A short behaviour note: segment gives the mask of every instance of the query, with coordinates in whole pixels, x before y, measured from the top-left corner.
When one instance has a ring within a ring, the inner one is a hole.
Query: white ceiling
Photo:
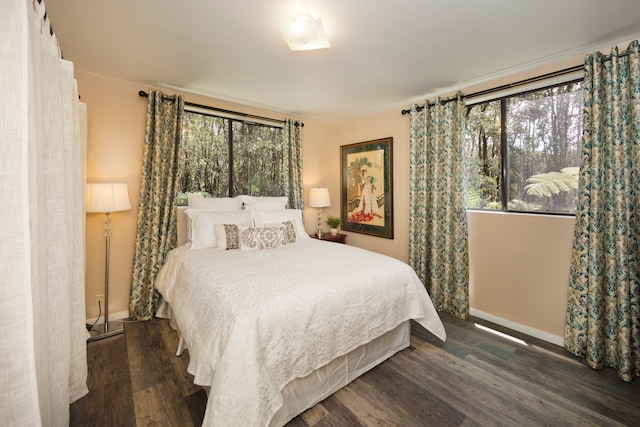
[[[640,0],[235,0],[45,0],[46,8],[65,58],[71,60],[79,70],[200,94],[306,118],[338,122],[394,108],[404,108],[429,96],[537,65],[603,48],[636,38],[640,33]],[[303,12],[321,18],[332,47],[326,50],[290,52],[280,36],[278,27]]]

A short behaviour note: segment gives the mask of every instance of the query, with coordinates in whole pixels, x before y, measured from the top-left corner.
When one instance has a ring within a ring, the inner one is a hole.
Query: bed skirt
[[[394,329],[371,341],[332,361],[304,377],[296,379],[286,385],[282,391],[284,405],[276,412],[269,425],[273,427],[282,426],[299,414],[326,398],[399,351],[408,347],[410,342],[410,321],[406,321]]]
[[[410,321],[406,321],[390,331],[371,341],[332,361],[304,377],[293,380],[282,389],[283,406],[276,412],[270,422],[269,426],[274,427],[282,426],[309,408],[320,402],[368,371],[410,345]],[[156,315],[158,317],[170,319],[170,325],[180,333],[171,316],[171,307],[161,298]],[[186,347],[181,337],[176,354],[180,354]],[[209,394],[209,387],[204,388]]]

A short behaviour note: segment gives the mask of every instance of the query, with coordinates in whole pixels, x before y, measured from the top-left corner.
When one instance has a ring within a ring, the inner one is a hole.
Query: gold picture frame
[[[372,235],[390,239],[394,239],[393,214],[392,152],[393,144],[393,137],[379,139],[341,146],[341,208],[342,230]]]

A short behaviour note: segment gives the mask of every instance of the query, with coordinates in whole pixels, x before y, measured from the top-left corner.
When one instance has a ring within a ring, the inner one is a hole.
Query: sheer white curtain
[[[69,424],[69,404],[87,393],[87,374],[84,293],[84,195],[86,144],[86,113],[79,101],[72,63],[61,59],[57,42],[50,33],[49,24],[44,18],[44,3],[36,0],[5,0],[0,3],[0,142],[0,329],[0,425],[39,426],[65,426]]]

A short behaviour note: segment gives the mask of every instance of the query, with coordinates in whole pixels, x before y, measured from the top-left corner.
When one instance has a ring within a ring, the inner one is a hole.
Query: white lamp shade
[[[94,213],[99,212],[104,213],[128,210],[131,209],[128,193],[128,185],[125,183],[93,183],[87,185],[87,192],[86,196],[87,208],[87,213]]]
[[[309,195],[309,207],[314,207],[318,208],[329,207],[330,205],[330,198],[328,188],[311,188]]]

